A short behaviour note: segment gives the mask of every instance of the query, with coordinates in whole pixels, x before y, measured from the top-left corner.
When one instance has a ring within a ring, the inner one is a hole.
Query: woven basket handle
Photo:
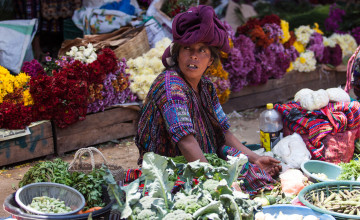
[[[346,85],[344,90],[348,93],[349,93],[349,91],[352,87],[351,83],[353,67],[354,62],[356,57],[360,50],[360,46],[359,46],[354,53],[350,58],[348,61],[347,68],[347,74]]]
[[[92,150],[100,154],[102,157],[106,166],[108,163],[104,156],[97,148],[93,147],[89,147],[87,148],[82,148],[77,151],[74,156],[74,158],[69,165],[68,170],[74,165],[78,158],[80,166],[82,164],[82,160],[81,158],[84,153],[89,153],[92,167],[92,170],[95,169],[95,162]]]

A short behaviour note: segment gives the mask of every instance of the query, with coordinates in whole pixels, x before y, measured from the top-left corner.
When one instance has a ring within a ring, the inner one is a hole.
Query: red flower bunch
[[[56,125],[61,128],[64,128],[71,124],[75,123],[76,121],[85,119],[87,108],[88,84],[87,80],[88,76],[86,65],[79,61],[75,61],[57,71],[53,71],[53,76],[40,75],[36,77],[31,78],[30,83],[30,92],[34,100],[34,104],[33,108],[35,120],[53,119]]]
[[[280,26],[281,20],[279,16],[274,14],[270,15],[268,15],[261,19],[260,22],[260,26],[264,26],[266,24],[272,24],[272,23],[276,24]]]
[[[88,83],[91,84],[102,84],[106,76],[106,74],[110,73],[114,73],[117,69],[117,58],[113,51],[114,50],[112,50],[108,48],[105,48],[101,50],[97,56],[97,60],[87,65],[88,77],[89,75]]]
[[[0,104],[0,126],[1,128],[10,129],[24,129],[26,125],[27,126],[33,121],[32,118],[32,111],[30,106],[25,106],[21,103],[16,104],[8,102],[4,102]]]
[[[255,28],[255,26],[261,26],[261,25],[260,21],[256,18],[251,18],[243,25],[238,27],[237,30],[237,34],[236,34],[237,36],[241,34],[247,35],[248,32]]]
[[[256,46],[265,48],[269,46],[272,42],[273,44],[274,39],[270,38],[269,37],[260,26],[256,26],[251,30],[249,32],[249,34],[248,34],[251,39],[256,45]]]
[[[294,31],[290,31],[290,39],[286,42],[284,43],[284,47],[288,49],[293,45],[296,40],[297,39],[295,34]]]

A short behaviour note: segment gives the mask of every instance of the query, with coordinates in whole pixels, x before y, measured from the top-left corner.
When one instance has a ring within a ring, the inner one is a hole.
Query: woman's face
[[[212,58],[210,49],[206,44],[202,43],[198,43],[188,46],[181,46],[179,51],[178,62],[179,67],[181,71],[189,82],[191,82],[194,80],[200,80],[201,77],[205,71],[207,67],[211,65],[213,61],[213,58]]]

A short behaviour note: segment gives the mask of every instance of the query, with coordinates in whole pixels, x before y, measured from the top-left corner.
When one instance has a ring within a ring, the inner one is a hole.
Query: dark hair
[[[172,66],[170,67],[177,67],[178,65],[178,58],[180,50],[180,49],[182,45],[178,43],[174,43],[171,49],[171,57],[175,64]],[[212,46],[208,46],[210,50],[211,54],[211,56],[213,59],[213,63],[215,63],[219,61],[220,59],[220,52],[219,48]]]

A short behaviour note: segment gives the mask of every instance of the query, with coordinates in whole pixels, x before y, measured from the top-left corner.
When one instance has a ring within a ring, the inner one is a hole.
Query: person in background
[[[174,19],[172,24],[173,44],[165,50],[162,60],[167,69],[155,79],[144,102],[141,112],[136,139],[136,144],[139,149],[140,156],[138,161],[141,165],[143,156],[147,152],[154,152],[161,155],[171,157],[182,155],[190,162],[197,160],[207,162],[204,153],[215,153],[224,160],[228,155],[237,156],[241,154],[246,154],[250,162],[244,165],[242,173],[245,177],[245,188],[250,193],[254,193],[261,188],[268,187],[268,183],[276,182],[270,177],[277,175],[281,169],[280,162],[272,157],[260,156],[253,152],[245,146],[229,131],[230,125],[217,96],[213,83],[203,75],[207,68],[214,63],[219,61],[219,51],[229,52],[230,48],[227,33],[221,22],[217,17],[212,7],[200,5],[201,6],[191,8],[186,12],[178,14]]]

